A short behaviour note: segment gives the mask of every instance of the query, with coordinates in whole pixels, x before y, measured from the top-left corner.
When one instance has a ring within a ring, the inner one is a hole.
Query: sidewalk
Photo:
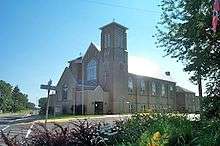
[[[106,122],[110,122],[108,121],[112,122],[116,120],[128,119],[129,118],[133,115],[130,114],[125,114],[127,115],[90,115],[75,117],[77,116],[70,117],[56,118],[56,117],[53,119],[49,119],[47,120],[49,124],[50,123],[54,122],[58,123],[62,123],[70,121],[81,120],[86,120],[84,119],[91,120],[98,120]],[[35,122],[39,122],[42,123],[46,121],[43,118],[42,120],[38,120]]]

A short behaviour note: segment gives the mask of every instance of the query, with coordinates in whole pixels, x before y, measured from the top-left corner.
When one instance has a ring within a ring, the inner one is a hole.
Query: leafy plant
[[[24,146],[28,145],[35,146],[83,146],[103,145],[106,145],[104,138],[100,137],[101,133],[98,129],[100,124],[94,122],[90,122],[86,120],[82,120],[84,121],[76,121],[72,122],[67,125],[60,125],[56,123],[52,123],[50,126],[40,123],[36,124],[29,138],[25,139],[25,138],[22,139],[10,138],[8,134],[6,135],[2,132],[1,134],[3,139],[5,143],[6,144],[10,146]]]

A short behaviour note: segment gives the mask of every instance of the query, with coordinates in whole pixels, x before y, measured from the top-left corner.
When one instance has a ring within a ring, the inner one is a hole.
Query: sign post
[[[46,111],[45,124],[46,125],[48,117],[49,105],[50,91],[52,90],[56,90],[55,87],[56,86],[51,86],[52,84],[52,80],[49,80],[47,85],[42,85],[41,84],[40,89],[46,89],[48,92],[47,102]]]

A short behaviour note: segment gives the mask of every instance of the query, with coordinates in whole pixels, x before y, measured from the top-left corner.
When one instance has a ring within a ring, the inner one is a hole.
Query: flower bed
[[[101,123],[90,122],[86,120],[80,121],[76,121],[64,126],[54,123],[52,127],[48,129],[45,125],[39,124],[35,127],[30,137],[26,139],[18,140],[15,138],[10,138],[2,133],[2,137],[7,145],[16,146],[14,145],[21,146],[31,145],[36,146],[78,146],[82,145],[86,146],[99,145],[114,145],[123,146],[127,145],[136,146],[197,146],[220,146],[220,126],[219,121],[199,120],[201,121],[189,121],[186,116],[182,115],[166,114],[138,114],[133,116],[129,119],[125,121],[117,121],[113,124],[109,124]]]

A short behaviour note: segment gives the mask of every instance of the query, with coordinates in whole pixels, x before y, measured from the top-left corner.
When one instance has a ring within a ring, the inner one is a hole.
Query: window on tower
[[[115,47],[119,47],[122,48],[123,46],[123,34],[119,33],[117,35],[116,33],[115,40]]]
[[[95,80],[96,80],[96,63],[95,59],[93,59],[87,64],[86,71],[87,79],[88,81]]]
[[[105,34],[104,37],[104,46],[105,48],[110,47],[111,41],[109,40],[111,40],[110,35],[111,34]]]

